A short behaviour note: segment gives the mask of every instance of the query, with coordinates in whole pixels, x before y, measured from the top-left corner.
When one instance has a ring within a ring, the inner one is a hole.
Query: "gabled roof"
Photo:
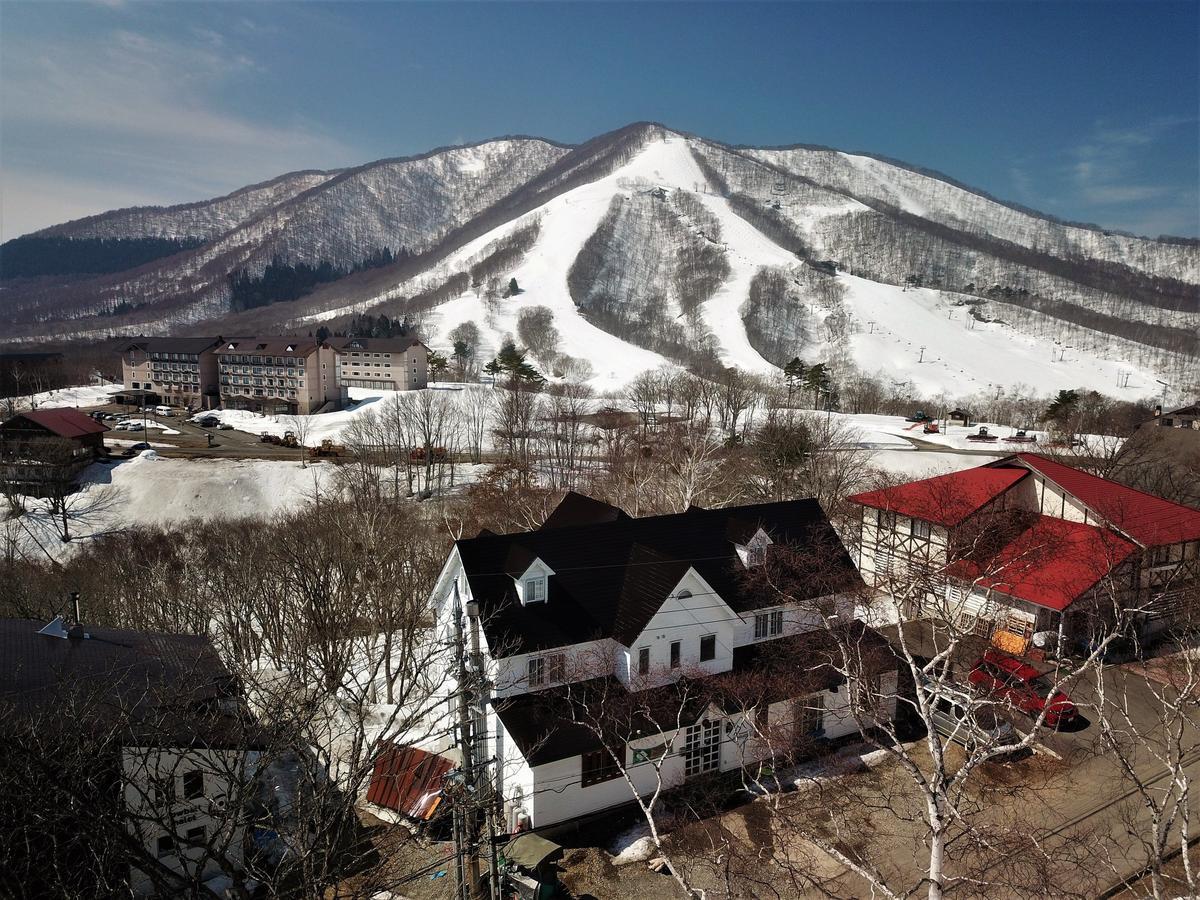
[[[391,338],[355,337],[331,337],[326,341],[337,353],[344,353],[352,351],[368,351],[394,353],[403,353],[415,346],[425,346],[419,339],[414,336]]]
[[[1110,529],[1047,516],[1039,516],[1034,523],[988,560],[960,560],[948,567],[947,574],[973,582],[982,588],[990,588],[1006,595],[1059,611],[1066,608],[1137,551],[1136,545],[1122,538]]]
[[[1163,412],[1162,415],[1167,417],[1180,415],[1183,416],[1193,416],[1200,415],[1200,403],[1194,403],[1169,411]]]
[[[27,411],[19,413],[4,423],[6,427],[19,418],[35,423],[62,438],[77,438],[92,434],[99,434],[109,431],[108,427],[80,411],[72,408],[54,408]]]
[[[223,339],[219,336],[211,337],[141,337],[130,340],[121,346],[126,350],[136,347],[146,352],[161,352],[199,354],[214,348]]]
[[[1021,453],[991,465],[1012,467],[1015,462],[1039,473],[1085,505],[1089,510],[1124,534],[1146,547],[1165,545],[1200,539],[1200,510],[1178,504],[1091,474],[1037,454]],[[1015,467],[992,471],[1020,471]]]
[[[311,337],[266,336],[254,336],[242,338],[233,338],[222,342],[215,350],[218,355],[233,353],[255,355],[282,356],[307,356],[319,348],[322,343]]]
[[[956,526],[1003,494],[1029,473],[1019,469],[997,469],[979,467],[898,485],[894,487],[852,495],[848,499],[853,502],[948,527]]]
[[[823,592],[846,591],[861,584],[861,578],[817,501],[809,499],[709,510],[694,508],[679,514],[639,518],[605,513],[604,521],[505,535],[485,534],[456,543],[473,597],[480,603],[484,630],[493,655],[505,656],[613,637],[626,645],[638,636],[690,567],[720,596],[696,599],[698,609],[724,602],[737,613],[769,604],[763,593],[743,587],[741,574],[744,570],[731,535],[745,536],[761,527],[775,542],[821,547],[830,559],[820,587]],[[547,580],[547,602],[521,606],[514,581],[536,557],[557,573]]]
[[[558,505],[541,526],[540,530],[616,521],[630,518],[623,510],[574,491],[568,491]]]

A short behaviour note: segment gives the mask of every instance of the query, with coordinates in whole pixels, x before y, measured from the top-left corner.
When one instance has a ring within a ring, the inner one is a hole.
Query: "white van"
[[[160,405],[155,408],[155,413],[160,416],[166,417],[170,417],[174,416],[174,411],[170,406]]]

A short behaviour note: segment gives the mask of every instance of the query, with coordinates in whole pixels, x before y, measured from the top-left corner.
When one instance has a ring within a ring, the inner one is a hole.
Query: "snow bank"
[[[92,385],[67,387],[43,392],[27,397],[12,398],[18,407],[27,407],[31,404],[37,408],[88,407],[104,405],[111,402],[110,394],[114,391],[120,389],[123,385],[113,382],[101,382]]]
[[[301,506],[315,492],[333,489],[333,465],[313,462],[305,468],[293,461],[212,459],[166,459],[151,447],[130,460],[95,464],[84,472],[82,490],[71,497],[79,518],[71,523],[72,543],[61,543],[44,500],[28,500],[28,514],[3,524],[7,534],[32,558],[65,557],[88,538],[133,525],[167,525],[195,519],[213,520],[266,517]]]

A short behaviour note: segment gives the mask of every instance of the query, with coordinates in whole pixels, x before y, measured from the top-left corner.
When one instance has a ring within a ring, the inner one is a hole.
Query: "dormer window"
[[[747,569],[762,565],[765,561],[766,549],[773,543],[764,530],[760,528],[750,540],[744,545],[736,545],[738,554],[743,564]]]
[[[524,584],[524,603],[540,602],[544,602],[546,598],[546,578],[542,576],[540,577],[526,578]]]
[[[548,578],[555,573],[543,562],[539,559],[535,559],[525,571],[516,580],[517,592],[522,605],[547,602],[548,597]]]

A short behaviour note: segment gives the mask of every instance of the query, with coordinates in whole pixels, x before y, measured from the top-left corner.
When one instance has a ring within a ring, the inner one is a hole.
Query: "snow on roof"
[[[884,510],[948,527],[956,526],[998,497],[1027,475],[1026,471],[1018,469],[992,469],[980,467],[903,484],[890,488],[851,495],[848,500],[866,506]]]
[[[1037,454],[1021,453],[1011,458],[1036,471],[1081,502],[1098,516],[1140,544],[1148,547],[1200,540],[1200,510],[1178,504],[1091,474]]]
[[[1109,529],[1047,516],[1039,516],[1034,523],[987,561],[959,560],[948,568],[947,575],[971,580],[977,585],[1060,612],[1093,587],[1137,550],[1137,546],[1125,540]]]

